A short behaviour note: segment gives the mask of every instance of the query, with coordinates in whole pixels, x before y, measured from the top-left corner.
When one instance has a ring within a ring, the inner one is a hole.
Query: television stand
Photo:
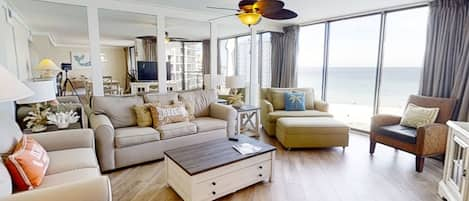
[[[158,93],[159,91],[159,82],[157,81],[146,81],[142,82],[130,82],[131,94],[134,95],[140,94],[143,93]],[[166,82],[167,90],[169,91],[173,91],[177,86],[176,81],[174,80],[169,80]]]

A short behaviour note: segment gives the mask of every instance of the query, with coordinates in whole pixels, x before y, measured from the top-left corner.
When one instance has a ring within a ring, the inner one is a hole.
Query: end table
[[[255,106],[251,105],[245,105],[238,107],[234,107],[237,111],[237,126],[236,135],[242,134],[241,133],[241,127],[246,127],[249,123],[254,129],[255,127],[255,134],[253,135],[248,135],[251,137],[257,137],[259,136],[260,122],[260,107]],[[255,124],[253,121],[255,116]]]

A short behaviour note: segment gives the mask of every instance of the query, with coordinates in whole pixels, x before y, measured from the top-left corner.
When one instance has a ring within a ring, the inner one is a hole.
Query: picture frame
[[[90,54],[87,52],[71,52],[70,55],[70,59],[72,66],[73,69],[89,68],[93,67],[91,65],[91,61]]]

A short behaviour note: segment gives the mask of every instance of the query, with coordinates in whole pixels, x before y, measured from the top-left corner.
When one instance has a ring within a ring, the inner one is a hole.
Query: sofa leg
[[[376,145],[376,141],[370,139],[370,147],[369,152],[370,154],[374,154]]]
[[[422,172],[424,167],[424,162],[425,158],[421,156],[416,156],[416,171],[418,172]]]

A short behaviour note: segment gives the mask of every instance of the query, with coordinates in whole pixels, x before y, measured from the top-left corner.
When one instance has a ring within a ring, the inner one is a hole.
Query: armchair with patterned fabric
[[[441,98],[410,95],[408,102],[422,107],[428,107],[439,108],[439,112],[435,123],[430,124],[417,128],[413,128],[400,125],[401,117],[392,115],[384,115],[380,114],[372,117],[370,137],[370,155],[375,152],[376,143],[380,143],[401,150],[408,152],[416,156],[416,172],[422,172],[423,170],[425,157],[441,155],[445,153],[448,128],[446,122],[451,119],[456,100],[448,98]]]

